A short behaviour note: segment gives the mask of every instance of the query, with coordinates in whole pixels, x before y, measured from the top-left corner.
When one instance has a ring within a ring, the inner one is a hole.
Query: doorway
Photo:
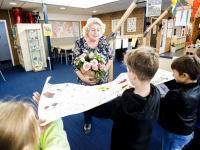
[[[7,28],[6,20],[0,20],[0,65],[1,69],[13,66],[15,65],[14,62],[13,58],[12,51],[10,43],[10,40]]]
[[[150,45],[151,47],[156,48],[157,42],[157,34],[158,28],[156,24],[151,30],[150,39]],[[151,18],[151,24],[154,24],[152,23],[158,19],[156,18]]]

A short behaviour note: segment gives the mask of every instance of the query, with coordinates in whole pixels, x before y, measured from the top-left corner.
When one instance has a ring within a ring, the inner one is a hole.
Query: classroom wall
[[[80,27],[80,23],[82,21],[88,21],[86,20],[90,18],[93,16],[87,15],[76,15],[66,14],[62,14],[48,13],[48,20],[51,21],[78,21],[79,23],[79,27]],[[68,44],[75,43],[75,41],[81,36],[81,28],[80,28],[79,29],[79,33],[80,31],[79,35],[80,35],[79,37],[74,37],[58,38],[50,38],[51,44],[52,45],[63,45]],[[45,49],[46,55],[46,57],[49,57],[49,51],[47,45],[47,38],[44,36],[43,35]],[[42,25],[43,27],[44,21],[44,16],[43,12],[41,12],[39,13],[40,17],[40,21],[39,21]]]
[[[131,35],[142,34],[143,32],[144,16],[144,9],[146,8],[136,8],[138,9],[134,9],[134,11],[130,14],[128,18],[130,18],[137,17],[136,24],[137,22],[136,27],[136,32],[127,32],[127,19],[124,23],[124,35]],[[125,12],[126,11],[116,11],[118,12],[106,13],[107,14],[94,15],[91,17],[96,17],[102,20],[106,25],[106,30],[104,35],[108,38],[109,38],[109,34],[111,33],[112,29],[112,20],[114,20],[121,19],[121,18]],[[138,38],[139,41],[140,39],[140,46],[142,43],[142,38]]]
[[[10,27],[17,23],[15,23],[15,19],[12,13],[12,10],[6,10],[0,10],[0,20],[6,20],[10,42],[12,50],[12,53],[15,65],[19,65],[19,60],[16,47],[15,49],[14,47],[14,40],[12,34],[12,27]],[[85,15],[78,15],[62,14],[48,13],[48,20],[52,20],[67,21],[85,21],[91,17],[93,16]],[[75,38],[56,38],[51,39],[52,43],[52,44],[56,45],[63,44],[69,44],[75,42],[75,41],[77,38],[77,37]],[[49,53],[47,47],[46,37],[44,37],[45,48],[46,56],[47,58],[49,55]],[[43,24],[44,22],[44,16],[43,12],[40,12],[40,18],[41,16],[40,23]],[[22,18],[22,22],[25,23],[25,14],[28,12],[23,10]],[[10,19],[9,19],[8,11],[9,11],[10,14]],[[10,24],[10,20],[11,19],[11,22]]]
[[[136,32],[127,32],[127,19],[124,23],[124,35],[130,35],[143,34],[144,18],[145,13],[145,8],[136,8],[129,16],[128,18],[138,17],[137,18]],[[121,19],[121,18],[124,14],[127,11],[123,10],[125,11],[120,11],[109,13],[98,15],[93,15],[93,17],[96,17],[102,20],[106,25],[106,30],[104,35],[108,37],[111,32],[112,28],[112,20]],[[160,41],[161,33],[162,32],[158,31],[157,36],[157,48],[156,46],[157,52],[159,52],[160,46]],[[150,44],[150,32],[149,32],[146,37],[146,45],[149,46]],[[171,15],[173,14],[169,13],[163,18],[165,19],[169,19],[167,18],[173,16]],[[170,44],[171,40],[169,39],[167,39],[166,42],[168,45]],[[148,17],[147,20],[147,22],[151,22],[151,17]],[[142,38],[137,38],[140,40],[140,44],[138,45],[142,45]],[[162,20],[157,24],[157,25],[162,23]],[[160,16],[156,16],[152,18],[157,18]],[[149,27],[148,25],[147,28]]]

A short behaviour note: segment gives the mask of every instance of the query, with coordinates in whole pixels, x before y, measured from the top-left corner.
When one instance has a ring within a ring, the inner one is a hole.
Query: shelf
[[[30,52],[36,52],[41,50],[30,50]]]

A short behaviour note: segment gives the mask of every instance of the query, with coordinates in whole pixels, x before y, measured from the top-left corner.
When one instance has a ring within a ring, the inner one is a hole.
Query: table
[[[188,51],[189,54],[190,53],[194,53],[199,47],[200,49],[200,43],[196,44],[192,44],[187,46],[186,49],[186,55]]]
[[[61,45],[57,45],[51,46],[51,48],[52,52],[54,48],[57,48],[58,49],[58,53],[60,53],[61,50],[64,50],[65,52],[66,61],[66,65],[68,65],[68,56],[67,51],[69,50],[73,50],[74,46],[75,48],[75,43],[71,44]]]

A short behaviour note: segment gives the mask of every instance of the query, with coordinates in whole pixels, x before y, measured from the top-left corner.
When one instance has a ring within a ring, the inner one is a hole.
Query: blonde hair
[[[90,18],[87,20],[87,24],[83,27],[83,36],[88,37],[89,28],[90,28],[92,24],[99,24],[101,28],[101,33],[100,38],[105,32],[106,25],[98,18]]]
[[[9,150],[22,150],[25,146],[29,146],[33,149],[36,147],[39,142],[39,138],[40,134],[39,127],[36,117],[36,114],[31,104],[22,102],[21,101],[17,102],[10,101],[8,102],[0,102],[0,135],[1,133],[0,140],[0,149]]]
[[[134,50],[128,50],[124,57],[124,62],[127,66],[130,72],[134,72],[137,76],[140,81],[151,80],[154,76],[158,69],[159,65],[159,57],[157,53],[156,53],[154,48],[148,47],[140,47]]]

